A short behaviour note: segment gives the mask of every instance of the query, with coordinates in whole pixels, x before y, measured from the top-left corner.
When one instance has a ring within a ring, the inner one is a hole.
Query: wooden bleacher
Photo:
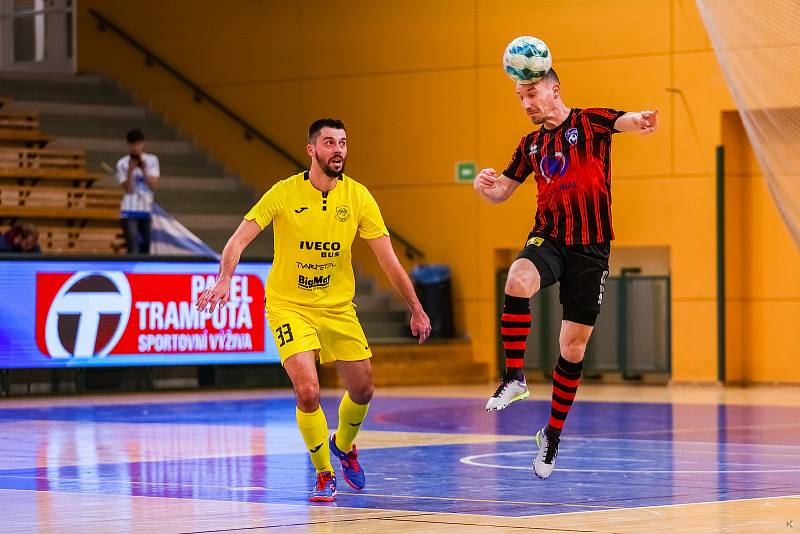
[[[43,219],[118,219],[122,193],[122,189],[97,188],[79,189],[64,187],[52,187],[39,185],[27,186],[13,186],[4,184],[0,190],[0,217],[24,216],[26,212],[32,217]]]
[[[45,253],[117,254],[124,252],[124,242],[119,224],[119,210],[123,191],[119,188],[105,188],[94,186],[95,182],[103,178],[102,174],[87,172],[85,151],[43,148],[53,139],[40,131],[37,114],[3,109],[0,113],[0,231],[18,221],[24,221],[36,224],[40,232],[39,244]],[[9,101],[0,97],[0,109]]]
[[[35,113],[22,111],[4,111],[0,113],[0,130],[39,131],[39,122],[38,115]]]
[[[117,254],[124,253],[126,249],[124,239],[118,227],[73,227],[51,226],[43,224],[37,226],[40,232],[39,243],[42,250],[50,253],[67,254]]]
[[[35,113],[21,112],[11,112],[5,111],[0,113],[0,146],[18,146],[44,148],[53,138],[42,133],[39,128],[39,121],[38,117]]]
[[[22,185],[29,181],[34,182],[38,180],[57,181],[75,186],[84,185],[89,188],[94,182],[103,178],[103,174],[86,172],[85,152],[78,150],[17,148],[0,146],[0,179],[5,178],[16,179],[18,184]]]

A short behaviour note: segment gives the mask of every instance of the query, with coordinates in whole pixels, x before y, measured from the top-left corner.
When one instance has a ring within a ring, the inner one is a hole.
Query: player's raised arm
[[[381,267],[395,288],[401,295],[412,313],[410,324],[412,334],[419,337],[419,343],[423,344],[429,336],[431,331],[430,321],[417,297],[410,279],[397,258],[388,235],[367,240]]]
[[[658,128],[658,120],[657,116],[658,110],[646,110],[639,112],[628,112],[618,118],[614,124],[614,129],[620,132],[638,132],[644,135],[652,133]]]
[[[504,175],[497,176],[495,169],[487,168],[480,171],[476,177],[473,184],[476,191],[481,198],[492,204],[498,204],[508,199],[521,183]]]
[[[222,254],[220,262],[220,270],[215,285],[205,290],[199,298],[196,306],[198,310],[203,311],[208,307],[208,312],[213,312],[218,304],[221,308],[228,302],[231,278],[239,262],[242,252],[262,230],[259,224],[250,220],[244,220],[227,242]]]

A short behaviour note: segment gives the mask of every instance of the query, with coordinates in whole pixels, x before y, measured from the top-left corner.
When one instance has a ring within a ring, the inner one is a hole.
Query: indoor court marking
[[[368,479],[367,490],[357,493],[340,480],[340,493],[334,505],[312,505],[305,501],[313,470],[294,421],[294,402],[289,392],[132,395],[120,403],[98,396],[7,401],[0,406],[0,502],[5,504],[10,532],[144,532],[160,523],[160,532],[284,532],[364,532],[390,528],[391,532],[448,531],[627,532],[679,530],[683,532],[767,532],[800,526],[800,410],[792,399],[798,390],[786,389],[787,405],[638,402],[583,400],[572,409],[553,478],[542,482],[532,475],[533,434],[547,419],[549,403],[540,399],[518,403],[500,413],[486,414],[483,396],[463,396],[453,387],[451,397],[408,396],[409,391],[382,390],[373,403],[359,442]],[[338,396],[326,395],[322,401],[331,427],[335,427]],[[586,387],[587,397],[598,399],[601,388]]]

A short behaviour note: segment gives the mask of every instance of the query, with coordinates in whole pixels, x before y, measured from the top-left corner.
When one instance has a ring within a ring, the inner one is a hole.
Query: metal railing
[[[146,65],[150,67],[159,66],[173,77],[192,90],[194,100],[199,104],[206,102],[211,105],[243,129],[244,138],[249,141],[256,139],[262,142],[293,164],[298,171],[305,170],[307,166],[253,125],[210,94],[165,60],[134,37],[114,23],[95,9],[89,9],[89,13],[96,19],[99,31],[110,31],[144,55]],[[424,258],[424,252],[394,231],[389,229],[393,240],[400,243],[405,248],[405,256],[410,260]]]

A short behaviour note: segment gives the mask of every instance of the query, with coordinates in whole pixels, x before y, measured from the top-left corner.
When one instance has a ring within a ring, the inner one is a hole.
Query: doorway
[[[5,71],[74,73],[75,39],[74,0],[0,0],[0,70]]]

